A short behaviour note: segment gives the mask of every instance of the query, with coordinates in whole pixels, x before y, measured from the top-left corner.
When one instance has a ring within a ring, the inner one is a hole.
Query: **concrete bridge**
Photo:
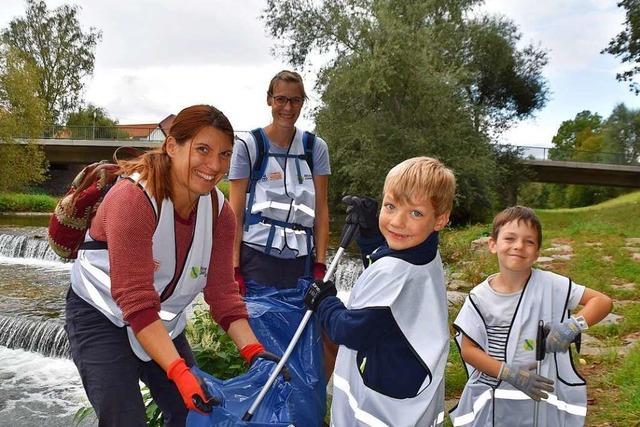
[[[527,166],[531,172],[531,180],[536,182],[570,184],[598,185],[624,187],[631,187],[640,188],[640,165],[626,165],[591,163],[570,161],[546,160],[535,160],[525,159],[520,162]]]
[[[84,165],[104,160],[111,160],[116,149],[120,147],[132,147],[143,150],[155,148],[160,146],[163,141],[133,140],[82,140],[60,139],[39,139],[34,142],[42,146],[48,160],[52,165],[77,164]]]
[[[549,147],[521,147],[523,152],[522,164],[530,170],[530,179],[536,182],[598,185],[640,188],[640,165],[633,165],[593,162],[561,161],[548,159]],[[84,165],[106,159],[111,159],[115,150],[120,147],[125,146],[133,147],[144,150],[158,147],[163,142],[158,140],[125,140],[67,139],[53,139],[43,138],[34,141],[44,148],[45,154],[51,165],[51,174],[54,181],[60,180],[66,186],[80,169]],[[614,160],[612,156],[609,161]]]

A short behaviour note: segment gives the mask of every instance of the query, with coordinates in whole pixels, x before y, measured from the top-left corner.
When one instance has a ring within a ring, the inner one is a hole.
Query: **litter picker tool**
[[[540,376],[542,360],[544,360],[546,349],[545,341],[547,333],[544,327],[544,321],[540,320],[538,324],[537,334],[536,341],[536,374]],[[534,408],[534,427],[538,427],[539,409],[540,402],[536,400]]]
[[[286,350],[282,356],[279,363],[275,367],[261,391],[254,402],[242,418],[242,421],[250,421],[258,407],[264,398],[266,394],[286,363],[292,352],[299,340],[305,328],[313,313],[313,310],[307,310],[292,338]],[[322,281],[327,283],[333,275],[344,253],[354,236],[358,226],[355,224],[346,223],[342,233],[340,245],[327,270]]]

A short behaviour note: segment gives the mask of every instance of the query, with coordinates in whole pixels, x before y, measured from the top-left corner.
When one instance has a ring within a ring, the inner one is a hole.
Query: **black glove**
[[[304,298],[304,302],[308,309],[314,311],[316,310],[322,300],[329,296],[337,296],[337,291],[334,282],[332,281],[323,282],[322,280],[315,280],[310,286],[306,293]]]
[[[205,413],[208,413],[212,411],[214,406],[220,406],[222,403],[222,398],[220,397],[211,395],[203,379],[197,375],[194,374],[203,391],[204,395],[204,399],[198,395],[193,395],[192,399],[195,407],[199,410]]]
[[[282,358],[270,352],[265,350],[257,354],[252,358],[251,363],[252,364],[259,358],[271,361],[278,364]],[[290,373],[287,368],[286,363],[281,369],[280,373],[285,381],[290,381],[291,377]]]
[[[346,196],[341,200],[347,205],[346,214],[347,212],[346,223],[349,224],[357,225],[361,236],[366,238],[369,237],[373,237],[380,234],[378,223],[378,203],[375,199],[368,197]]]

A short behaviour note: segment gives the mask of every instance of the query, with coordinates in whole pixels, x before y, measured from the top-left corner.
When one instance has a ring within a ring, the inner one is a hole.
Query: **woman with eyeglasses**
[[[269,287],[279,290],[303,287],[300,278],[323,278],[326,268],[326,253],[328,244],[329,222],[327,191],[330,168],[327,144],[320,138],[295,126],[307,96],[301,76],[296,72],[283,70],[272,78],[268,87],[266,101],[271,110],[272,120],[267,126],[255,129],[235,145],[229,174],[230,186],[230,203],[236,215],[238,229],[234,251],[235,275],[241,289],[246,285],[249,296],[252,288]],[[326,368],[329,375],[333,368],[335,349],[326,348]]]

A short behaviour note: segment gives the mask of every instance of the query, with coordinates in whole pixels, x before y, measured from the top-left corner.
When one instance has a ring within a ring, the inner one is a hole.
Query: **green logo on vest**
[[[200,276],[206,276],[207,274],[207,267],[199,266],[192,266],[189,272],[189,274],[192,279],[196,279]]]
[[[535,348],[535,344],[533,340],[531,339],[525,339],[524,342],[524,346],[523,344],[524,350],[530,351],[533,351]]]

